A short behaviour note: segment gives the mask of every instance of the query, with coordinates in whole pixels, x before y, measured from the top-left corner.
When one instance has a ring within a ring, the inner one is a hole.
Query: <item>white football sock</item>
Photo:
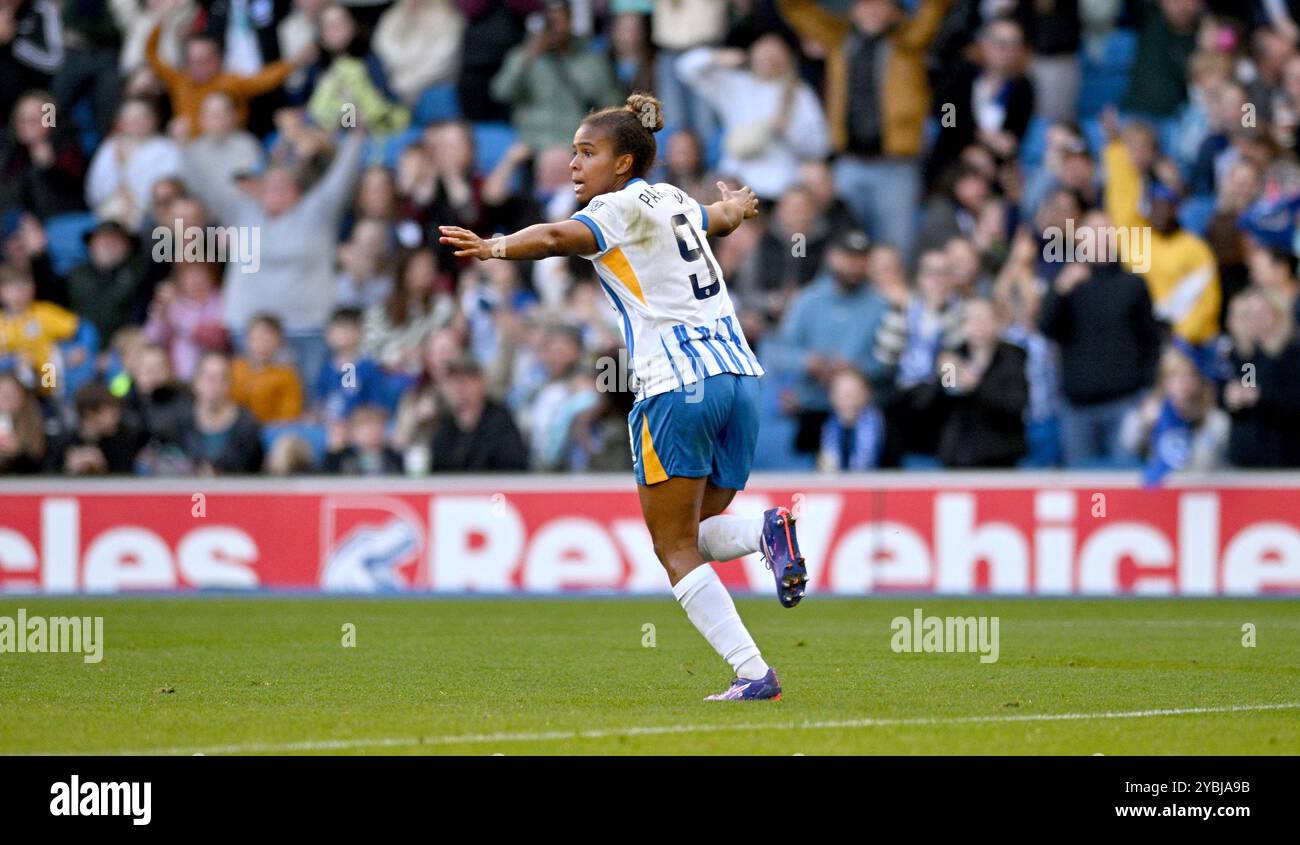
[[[741,678],[753,680],[764,678],[769,668],[762,658],[758,648],[740,618],[730,595],[711,566],[706,562],[690,572],[673,587],[673,593],[696,628]]]
[[[717,515],[701,521],[699,525],[698,549],[705,561],[729,561],[758,551],[764,520],[762,516],[754,518],[729,515]]]

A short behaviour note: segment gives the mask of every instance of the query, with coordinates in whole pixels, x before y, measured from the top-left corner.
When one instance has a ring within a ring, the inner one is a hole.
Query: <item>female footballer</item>
[[[721,200],[705,207],[669,183],[650,184],[644,179],[657,157],[655,133],[664,127],[660,103],[650,95],[632,94],[624,105],[589,114],[575,132],[570,170],[576,198],[586,206],[566,221],[530,226],[512,234],[486,239],[459,227],[440,226],[440,242],[454,246],[457,256],[522,260],[577,255],[592,261],[604,291],[621,319],[636,399],[628,420],[641,508],[657,555],[688,618],[736,673],[731,687],[707,700],[779,700],[782,688],[740,618],[729,594],[708,561],[728,560],[760,550],[774,572],[779,602],[793,608],[803,596],[808,574],[796,540],[793,514],[781,506],[753,519],[722,514],[749,477],[758,429],[758,379],[764,372],[745,339],[706,237],[727,235],[757,213],[757,196],[747,187],[732,192],[720,181]]]

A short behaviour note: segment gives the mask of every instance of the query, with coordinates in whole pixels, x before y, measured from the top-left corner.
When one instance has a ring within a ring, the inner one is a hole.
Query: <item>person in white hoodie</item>
[[[86,202],[99,218],[116,220],[132,232],[136,230],[150,204],[152,187],[163,177],[179,175],[182,171],[182,154],[176,143],[158,132],[159,120],[154,105],[144,98],[127,98],[119,108],[113,131],[98,148],[91,162],[86,181]]]
[[[424,90],[436,83],[454,81],[459,69],[459,48],[465,20],[450,0],[398,0],[380,16],[372,41],[372,48],[385,67],[390,88],[408,106],[414,105]]]
[[[741,183],[749,185],[762,200],[776,200],[798,180],[798,167],[804,161],[826,158],[831,148],[826,118],[815,91],[798,77],[791,48],[777,35],[768,34],[757,39],[748,50],[699,48],[688,51],[676,61],[677,75],[712,106],[724,126],[724,153],[718,172],[736,177]]]

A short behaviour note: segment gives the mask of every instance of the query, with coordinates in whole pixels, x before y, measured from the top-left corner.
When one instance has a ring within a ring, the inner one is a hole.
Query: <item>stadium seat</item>
[[[395,134],[373,139],[366,142],[371,146],[365,159],[369,162],[378,162],[391,169],[395,169],[402,151],[411,144],[420,140],[422,130],[418,127],[412,127]]]
[[[412,111],[412,122],[419,127],[442,121],[458,119],[461,115],[457,94],[456,84],[444,83],[431,86],[420,95]]]
[[[77,102],[73,109],[73,123],[77,130],[79,143],[87,156],[93,155],[100,142],[102,137],[95,127],[94,115],[89,98],[84,98]]]
[[[936,456],[918,453],[907,453],[901,456],[900,463],[901,469],[909,471],[935,471],[944,469],[942,463]]]
[[[705,139],[703,146],[703,154],[705,161],[706,169],[711,170],[717,167],[723,155],[725,130],[720,125],[709,139]]]
[[[96,358],[99,347],[99,333],[94,324],[86,320],[80,320],[77,332],[73,337],[59,346],[64,363],[59,395],[65,398],[71,398],[80,387],[96,378]],[[82,361],[75,365],[68,362],[71,356],[78,351],[82,353]]]
[[[789,383],[788,377],[776,372],[771,372],[759,382],[760,396],[760,423],[753,467],[757,471],[807,471],[815,468],[815,456],[796,453],[793,449],[797,426],[794,420],[782,412],[780,405],[780,393]]]
[[[320,465],[326,452],[327,434],[325,426],[320,424],[303,422],[288,422],[271,424],[264,426],[261,431],[261,437],[264,450],[269,453],[275,442],[283,435],[295,435],[300,437],[307,443],[311,450],[314,464]]]
[[[1179,209],[1179,223],[1185,229],[1203,237],[1215,212],[1216,203],[1214,195],[1203,195],[1192,197],[1184,200]]]
[[[475,165],[480,175],[486,176],[504,156],[517,139],[517,135],[509,124],[497,122],[480,122],[473,124],[472,131],[475,148]]]
[[[1132,30],[1117,29],[1099,38],[1090,40],[1081,53],[1083,86],[1082,84],[1077,105],[1080,119],[1098,116],[1107,105],[1118,104],[1126,91],[1137,52],[1137,36]]]
[[[90,212],[74,212],[49,217],[44,223],[48,244],[49,255],[55,271],[64,276],[79,264],[85,261],[87,255],[83,237],[96,223],[96,217]]]
[[[1026,168],[1030,169],[1035,168],[1043,162],[1046,150],[1047,132],[1051,122],[1043,118],[1035,116],[1030,121],[1020,147],[1020,163]]]

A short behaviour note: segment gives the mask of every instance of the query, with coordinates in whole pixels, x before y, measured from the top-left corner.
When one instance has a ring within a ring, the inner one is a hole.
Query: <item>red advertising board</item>
[[[431,591],[445,593],[661,592],[667,589],[629,479],[594,476],[531,476],[453,480],[225,480],[72,482],[63,480],[0,483],[0,593],[275,589],[350,592]],[[799,509],[801,546],[810,563],[811,591],[853,595],[897,593],[1047,595],[1300,595],[1300,484],[1278,476],[1216,476],[1208,482],[1147,491],[1124,479],[1020,474],[866,476],[854,480],[780,475],[757,479],[736,499],[731,512],[749,515],[792,500]],[[735,590],[769,590],[770,578],[758,556],[717,565],[725,582]]]

